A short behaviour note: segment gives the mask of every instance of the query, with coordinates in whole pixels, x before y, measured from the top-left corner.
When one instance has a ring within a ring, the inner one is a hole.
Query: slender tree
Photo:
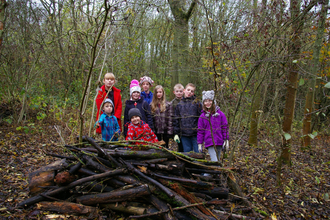
[[[310,146],[311,142],[311,128],[312,114],[314,107],[315,88],[316,84],[316,80],[318,73],[320,69],[320,61],[319,63],[320,52],[324,35],[325,26],[325,22],[327,18],[327,12],[329,0],[321,1],[322,7],[319,18],[317,33],[314,45],[312,61],[311,71],[311,79],[310,79],[307,91],[305,107],[304,113],[303,128],[302,147]]]

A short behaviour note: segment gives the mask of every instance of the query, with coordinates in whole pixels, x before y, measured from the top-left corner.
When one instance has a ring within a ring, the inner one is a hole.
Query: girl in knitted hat
[[[130,109],[134,108],[138,108],[141,113],[141,120],[148,124],[151,129],[153,129],[153,124],[152,117],[150,114],[150,108],[149,104],[145,101],[143,97],[140,97],[141,91],[141,89],[139,85],[139,81],[135,79],[133,79],[130,84],[130,99],[125,102],[124,119],[124,135],[126,138],[127,134],[128,125],[130,121],[129,115],[128,114]]]
[[[151,78],[147,76],[144,76],[140,78],[140,83],[142,87],[143,91],[142,90],[141,95],[144,99],[144,100],[148,102],[149,105],[151,103],[153,98],[153,94],[150,90],[150,87],[152,87],[154,82]]]
[[[169,101],[168,103],[166,100],[164,88],[160,85],[157,85],[154,90],[154,94],[153,99],[150,105],[151,107],[151,113],[153,118],[154,128],[155,133],[159,141],[160,140],[164,140],[165,142],[165,147],[168,148],[168,145],[169,139],[173,134],[173,127],[172,125],[173,111]]]
[[[207,149],[212,161],[220,161],[221,148],[225,145],[228,151],[229,146],[228,142],[229,138],[228,129],[228,124],[227,119],[225,115],[216,104],[214,97],[214,91],[212,90],[210,91],[203,91],[203,108],[201,116],[199,118],[198,123],[197,140],[199,151],[202,151],[203,143],[206,149]]]

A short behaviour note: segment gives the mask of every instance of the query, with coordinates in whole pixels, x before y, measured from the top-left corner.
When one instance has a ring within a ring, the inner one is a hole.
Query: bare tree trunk
[[[285,105],[283,122],[282,127],[284,133],[283,136],[283,141],[280,158],[285,164],[291,165],[291,132],[293,119],[294,115],[296,96],[298,75],[299,68],[297,63],[300,56],[300,52],[301,44],[300,36],[302,31],[302,25],[301,18],[298,19],[301,2],[300,0],[290,0],[290,7],[292,23],[292,36],[291,43],[289,46],[289,54],[291,57],[288,62],[289,62],[289,72],[287,86],[286,101]]]
[[[314,101],[316,81],[317,73],[318,73],[320,68],[319,61],[320,52],[322,45],[323,34],[325,29],[325,22],[327,15],[327,8],[329,1],[330,0],[324,0],[326,1],[322,1],[322,9],[320,15],[316,40],[314,46],[313,53],[313,57],[311,71],[311,76],[312,78],[310,79],[308,88],[307,92],[305,108],[304,113],[303,126],[303,130],[302,147],[305,147],[310,146],[311,142],[311,138],[310,136],[311,132],[311,128],[312,114],[314,107]]]
[[[178,0],[168,0],[173,15],[175,19],[174,26],[174,39],[173,52],[174,68],[172,74],[172,89],[175,84],[179,82],[185,86],[188,82],[189,78],[189,66],[187,61],[188,53],[189,53],[188,46],[188,38],[189,34],[188,27],[189,27],[188,23],[194,9],[196,5],[196,1],[192,1],[189,8],[187,12],[185,12],[184,5],[184,1]]]

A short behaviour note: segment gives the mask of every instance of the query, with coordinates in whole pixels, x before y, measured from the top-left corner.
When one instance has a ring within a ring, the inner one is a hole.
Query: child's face
[[[104,111],[107,115],[111,115],[111,114],[113,110],[113,108],[112,104],[107,102],[107,103],[104,104],[103,109],[103,113]]]
[[[144,92],[149,92],[150,84],[149,82],[144,82],[143,81],[142,86]]]
[[[183,95],[183,89],[176,89],[172,92],[175,94],[176,98],[177,98],[181,99]]]
[[[136,125],[140,123],[141,120],[139,116],[132,116],[131,119],[132,124]]]
[[[185,89],[184,90],[184,94],[186,98],[193,96],[195,91],[195,88],[194,88],[190,86],[189,86]]]
[[[108,89],[112,86],[114,85],[115,81],[115,79],[108,78],[104,78],[103,82],[106,88],[107,89]]]
[[[211,108],[213,101],[209,99],[204,100],[204,103],[203,103],[206,108],[209,109]]]
[[[132,100],[136,101],[139,100],[140,96],[140,92],[136,91],[135,90],[132,94]]]
[[[157,89],[157,91],[156,95],[158,99],[161,99],[163,96],[163,90],[161,89]]]

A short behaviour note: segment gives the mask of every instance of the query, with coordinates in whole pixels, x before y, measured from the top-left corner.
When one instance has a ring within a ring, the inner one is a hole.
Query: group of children
[[[154,92],[149,91],[155,82],[150,77],[144,76],[139,80],[133,79],[130,84],[130,98],[125,102],[123,134],[126,140],[137,140],[136,144],[146,144],[142,141],[155,142],[162,139],[168,149],[169,138],[173,138],[178,144],[178,152],[187,152],[191,151],[200,152],[203,150],[203,144],[208,151],[212,161],[219,161],[221,150],[224,146],[229,147],[228,123],[225,115],[216,104],[214,91],[203,91],[202,103],[196,99],[195,92],[196,86],[190,82],[184,87],[180,84],[176,84],[174,87],[175,98],[170,102],[166,101],[165,89],[160,85],[155,86]],[[120,90],[113,86],[116,82],[114,74],[108,72],[103,79],[104,85],[99,89],[96,101],[98,110],[96,119],[97,133],[102,134],[103,141],[116,141],[121,133],[121,122],[122,104]],[[142,86],[142,93],[140,85]]]

